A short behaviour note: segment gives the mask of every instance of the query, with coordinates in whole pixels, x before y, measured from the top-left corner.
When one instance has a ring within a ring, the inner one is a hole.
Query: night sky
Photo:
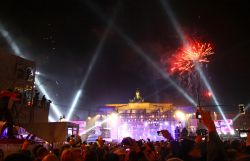
[[[117,28],[129,37],[161,67],[166,69],[166,64],[161,64],[162,60],[171,56],[180,46],[181,41],[162,5],[159,0],[80,0],[61,1],[57,0],[16,1],[8,0],[0,3],[0,21],[9,32],[18,45],[25,56],[37,63],[37,68],[43,75],[39,76],[42,83],[48,91],[53,99],[53,103],[59,105],[64,114],[68,110],[75,94],[79,88],[97,47],[107,27],[107,20],[112,19],[116,28],[111,27],[100,52],[96,62],[92,69],[77,108],[80,117],[89,110],[93,110],[107,103],[126,103],[134,97],[135,90],[139,88],[146,101],[155,102],[171,102],[175,105],[191,105],[188,101],[146,61],[134,50],[130,42],[125,41],[117,31]],[[211,56],[207,69],[207,75],[213,89],[221,104],[233,105],[241,103],[248,104],[250,100],[250,28],[250,5],[245,1],[233,0],[209,1],[191,0],[187,1],[179,0],[169,0],[168,2],[183,32],[190,37],[209,42],[213,45],[215,55]],[[0,47],[2,51],[13,52],[4,39],[0,36]]]

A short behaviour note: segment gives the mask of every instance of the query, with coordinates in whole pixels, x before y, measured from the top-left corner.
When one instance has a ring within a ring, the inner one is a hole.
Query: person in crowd
[[[65,149],[62,153],[60,159],[62,161],[71,161],[72,159],[72,154],[70,149]]]
[[[98,161],[98,156],[96,151],[92,150],[91,150],[87,152],[84,158],[84,161]]]
[[[35,92],[35,94],[33,98],[33,107],[36,107],[37,106],[39,102],[39,98],[40,92],[39,93],[36,89]]]
[[[100,135],[94,143],[89,143],[83,142],[79,136],[72,136],[68,138],[68,144],[62,146],[60,151],[55,149],[50,152],[46,148],[41,145],[35,147],[31,154],[28,148],[31,143],[28,138],[22,145],[22,150],[15,154],[8,155],[4,160],[10,161],[14,161],[18,158],[24,161],[63,161],[241,161],[250,160],[250,132],[243,144],[241,140],[236,140],[224,142],[220,139],[209,111],[199,109],[198,111],[201,115],[201,121],[207,129],[206,135],[202,134],[195,137],[190,137],[186,134],[179,139],[173,138],[171,134],[168,130],[161,130],[160,132],[165,139],[161,141],[141,140],[136,140],[130,137],[125,137],[120,143],[114,142],[105,142]],[[0,160],[1,158],[1,150],[0,152]]]
[[[184,127],[181,132],[181,138],[187,138],[188,136],[188,131],[186,127]]]
[[[44,94],[41,99],[41,107],[44,108],[47,100]]]
[[[4,159],[4,153],[2,149],[0,149],[0,161],[3,161]]]
[[[9,155],[3,160],[6,161],[32,161],[30,157],[24,154],[20,153],[14,153]]]
[[[220,138],[216,130],[216,128],[213,120],[212,119],[211,115],[209,111],[206,111],[201,108],[198,110],[201,115],[201,120],[204,126],[206,126],[208,130],[207,150],[207,161],[215,161],[219,160],[222,161],[226,161],[227,159],[225,150],[223,146],[223,143]]]
[[[45,156],[49,154],[49,152],[46,148],[42,147],[43,148],[39,148],[37,152],[37,155],[35,159],[37,161],[41,161]]]
[[[43,161],[59,161],[59,160],[56,155],[50,153],[46,155],[42,160]]]

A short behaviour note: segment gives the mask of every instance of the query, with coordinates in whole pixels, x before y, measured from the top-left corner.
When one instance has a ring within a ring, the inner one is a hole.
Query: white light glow
[[[110,121],[111,126],[113,127],[117,126],[118,122],[118,117],[119,119],[118,114],[114,113],[112,113],[112,114],[108,116],[108,118]]]
[[[91,71],[92,71],[95,64],[99,55],[100,54],[105,42],[107,37],[110,30],[111,24],[112,24],[112,20],[111,20],[106,29],[96,49],[89,65],[86,73],[80,86],[79,90],[84,90],[86,84],[90,75]],[[76,103],[78,102],[78,98],[76,99],[75,99],[73,103],[76,102]],[[74,111],[75,110],[70,108],[70,111]],[[72,103],[71,107],[74,107]],[[67,116],[67,118],[70,118],[70,116]]]
[[[40,91],[45,95],[47,99],[51,100],[51,99],[44,87],[40,82],[39,79],[35,78],[35,81]],[[58,117],[63,115],[61,113],[60,111],[59,111],[56,105],[52,102],[50,105],[51,106],[53,110],[56,114]]]
[[[5,28],[0,21],[0,33],[5,39],[15,54],[15,55],[19,56],[23,58],[26,58],[25,55],[23,55],[20,49],[10,34]],[[61,114],[56,106],[56,105],[53,104],[53,101],[49,96],[44,88],[41,84],[38,78],[35,78],[35,82],[37,82],[39,90],[48,98],[51,100],[52,100],[51,106],[54,111],[57,114],[58,118]],[[52,116],[49,116],[49,121],[52,120],[52,121],[55,120]]]
[[[181,120],[185,120],[185,114],[181,111],[176,111],[175,114],[176,117]]]
[[[223,119],[226,123],[228,128],[231,129],[230,125],[228,124],[227,119],[224,114],[224,113],[221,108],[219,103],[212,89],[212,88],[208,82],[202,70],[201,71],[201,67],[198,65],[196,65],[196,70],[199,72],[200,76],[206,87],[212,94],[211,96],[212,96],[213,101],[215,104],[221,115]]]
[[[49,121],[50,122],[56,122],[56,120],[50,116],[48,117]]]
[[[70,120],[73,113],[77,104],[79,98],[80,98],[82,91],[83,90],[79,90],[77,93],[71,106],[67,116],[66,119],[68,122]]]
[[[1,34],[5,39],[10,46],[11,48],[17,56],[21,56],[19,57],[25,58],[25,56],[21,53],[20,49],[16,43],[13,39],[9,32],[8,32],[2,24],[0,21],[0,32]]]
[[[125,123],[120,127],[120,133],[119,138],[121,138],[121,139],[125,137],[130,137],[131,135],[128,130],[128,125],[129,124]]]
[[[89,132],[93,129],[109,121],[109,118],[104,119],[103,121],[99,122],[98,126],[96,125],[93,126],[88,129],[87,129],[83,132],[78,135],[81,135],[85,134]]]
[[[169,124],[166,120],[164,123],[167,127]]]

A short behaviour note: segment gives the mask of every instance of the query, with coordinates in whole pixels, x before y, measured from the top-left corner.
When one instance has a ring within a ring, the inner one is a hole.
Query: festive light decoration
[[[179,51],[176,55],[175,54],[171,60],[170,65],[170,72],[173,73],[177,73],[182,74],[186,72],[192,72],[192,71],[195,67],[196,64],[208,63],[209,62],[208,57],[214,53],[210,43],[203,43],[196,41],[189,43],[179,50]]]

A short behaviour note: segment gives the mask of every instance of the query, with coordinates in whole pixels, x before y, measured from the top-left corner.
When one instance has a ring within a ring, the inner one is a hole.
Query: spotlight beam
[[[82,91],[83,90],[78,90],[78,91],[75,97],[70,109],[66,118],[66,120],[70,120],[70,119],[77,104],[79,98],[80,98]]]
[[[67,116],[66,115],[66,120],[70,120],[73,113],[76,107],[76,105],[78,102],[82,92],[83,91],[88,80],[90,74],[93,69],[94,66],[98,57],[102,50],[108,35],[110,31],[110,29],[116,16],[118,11],[118,7],[117,7],[114,13],[114,14],[113,18],[108,21],[108,24],[102,37],[94,53],[94,55],[91,60],[90,64],[87,70],[87,72],[84,77],[82,82],[81,83],[79,90],[77,93],[71,106]]]
[[[170,19],[174,28],[182,41],[184,45],[187,45],[187,41],[184,35],[185,35],[182,31],[179,24],[176,19],[174,14],[169,4],[164,0],[160,0],[162,5],[165,10],[167,15]],[[220,106],[219,106],[220,104],[215,96],[215,95],[210,84],[208,83],[207,79],[204,74],[199,65],[195,64],[197,65],[195,67],[199,74],[205,85],[212,93],[212,97],[213,101],[218,109],[220,113],[225,121],[226,123],[226,118]],[[229,124],[227,123],[227,126],[230,128]]]
[[[50,122],[56,122],[56,120],[51,116],[48,117],[49,121]]]
[[[86,134],[86,133],[99,126],[109,121],[110,119],[110,117],[107,118],[100,122],[99,123],[98,125],[95,125],[87,129],[82,133],[80,135]]]
[[[219,102],[218,101],[216,97],[214,92],[213,91],[212,87],[211,86],[208,82],[201,68],[197,63],[196,65],[196,69],[198,72],[200,76],[200,77],[209,91],[212,93],[212,97],[213,101],[215,104],[221,115],[223,119],[226,123],[229,129],[231,129],[231,128],[227,121],[226,121],[227,119],[223,111],[222,110],[222,109]]]
[[[150,58],[147,54],[142,51],[142,49],[137,46],[139,45],[136,45],[133,41],[123,34],[123,38],[132,45],[132,46],[143,59],[152,66],[155,70],[159,72],[163,78],[171,83],[185,98],[193,105],[197,105],[197,104],[184,90],[184,89],[177,85],[174,80],[172,80],[168,74],[161,68],[160,68],[158,64]]]
[[[10,46],[11,48],[17,56],[19,56],[25,58],[25,56],[21,53],[20,49],[16,43],[13,39],[10,34],[5,28],[0,21],[0,32],[1,34],[5,39]]]
[[[99,54],[99,52],[96,52],[92,58],[92,59],[89,66],[87,70],[87,72],[84,77],[82,82],[81,83],[79,90],[77,92],[71,105],[68,113],[66,117],[67,122],[68,121],[70,120],[73,113],[75,109],[80,97],[82,93],[82,91],[83,91],[87,81],[92,70],[94,65],[95,65],[96,60]]]
[[[170,6],[166,0],[160,0],[161,3],[165,10],[167,15],[172,23],[173,26],[175,30],[181,39],[183,43],[183,44],[187,44],[187,40],[186,40],[184,35],[185,35],[181,29],[179,24],[175,17],[175,16]]]
[[[161,74],[163,78],[171,83],[192,105],[197,105],[197,104],[181,87],[176,84],[174,80],[172,80],[168,74],[162,69],[159,66],[159,65],[150,58],[136,43],[125,34],[114,24],[112,24],[112,28],[129,44],[130,44],[137,53],[138,54],[148,63],[157,71]],[[105,22],[107,23],[108,22],[107,20],[108,18],[101,13],[99,8],[88,1],[87,5]]]
[[[0,21],[0,33],[5,39],[13,51],[15,55],[25,58],[26,58],[21,52],[21,51],[17,44],[11,36],[10,34],[5,28]],[[41,92],[45,95],[48,97],[46,98],[50,98],[47,93],[43,86],[41,84],[38,78],[36,77],[35,76],[35,80],[38,84],[38,87]],[[52,108],[59,117],[61,114],[57,107],[52,102],[51,105]],[[56,120],[51,116],[49,116],[49,120]]]
[[[37,82],[37,86],[42,93],[47,97],[47,99],[51,100],[51,98],[48,94],[44,87],[36,77],[35,79],[36,84]],[[58,116],[62,116],[62,114],[58,109],[56,105],[52,102],[51,104],[50,104],[53,110],[56,114]]]

